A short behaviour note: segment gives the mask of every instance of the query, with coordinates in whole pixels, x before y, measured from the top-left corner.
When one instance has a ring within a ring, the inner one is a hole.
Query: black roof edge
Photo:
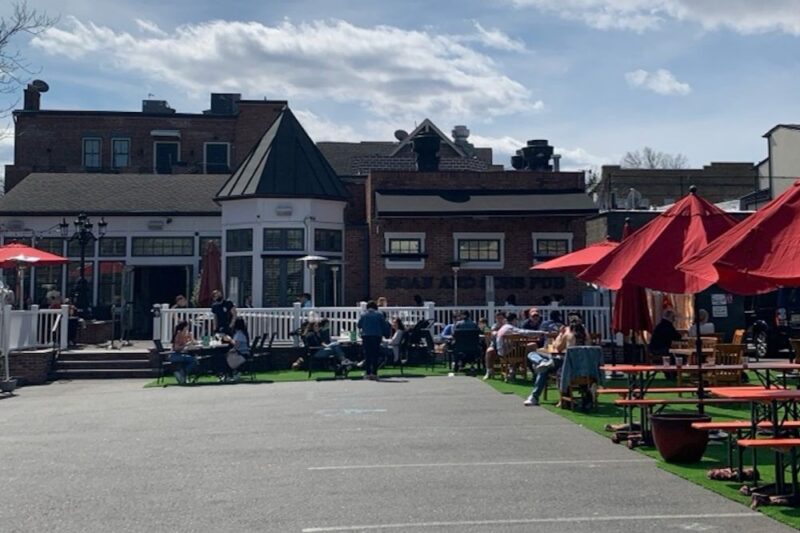
[[[212,216],[217,217],[221,216],[221,211],[122,211],[100,210],[82,209],[81,212],[94,216],[199,216]],[[0,210],[0,216],[52,216],[73,217],[78,214],[78,210],[40,211],[4,211]]]
[[[373,192],[388,196],[401,196],[405,195],[412,196],[434,195],[463,194],[478,196],[522,195],[547,195],[570,194],[587,194],[584,189],[576,188],[550,189],[541,190],[533,189],[463,189],[456,188],[452,189],[377,189]]]
[[[337,197],[329,195],[316,194],[312,195],[308,194],[252,194],[250,195],[245,195],[229,197],[224,197],[216,196],[213,200],[218,203],[221,202],[245,199],[269,198],[292,199],[315,199],[337,201],[347,202],[348,197],[346,196]]]

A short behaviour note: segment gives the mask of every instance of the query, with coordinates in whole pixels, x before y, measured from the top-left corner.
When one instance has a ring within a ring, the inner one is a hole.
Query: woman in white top
[[[401,319],[397,317],[394,317],[391,324],[393,332],[391,338],[387,341],[383,341],[383,346],[384,354],[387,360],[393,360],[396,364],[400,359],[400,347],[405,331],[405,327]]]

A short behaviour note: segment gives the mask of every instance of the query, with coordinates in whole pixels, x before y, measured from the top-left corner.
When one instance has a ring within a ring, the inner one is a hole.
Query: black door
[[[134,272],[133,330],[131,334],[132,338],[141,338],[146,339],[151,338],[153,329],[152,307],[156,304],[173,304],[176,296],[180,294],[187,295],[187,289],[191,266],[154,266],[152,267],[135,267]]]

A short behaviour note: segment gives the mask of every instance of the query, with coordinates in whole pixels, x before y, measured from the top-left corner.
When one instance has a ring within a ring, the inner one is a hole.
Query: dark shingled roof
[[[224,200],[248,197],[282,197],[343,199],[347,197],[347,191],[334,170],[320,151],[307,134],[289,108],[285,107],[272,125],[216,195],[218,200]]]
[[[221,207],[212,199],[228,175],[208,174],[111,174],[89,173],[32,173],[26,177],[0,200],[0,215],[49,215],[72,215],[79,212],[94,214],[203,214],[219,215]]]
[[[353,164],[356,158],[375,156],[390,156],[400,143],[392,142],[362,141],[364,142],[318,142],[317,146],[321,151],[339,176],[352,176],[359,175],[359,168]]]

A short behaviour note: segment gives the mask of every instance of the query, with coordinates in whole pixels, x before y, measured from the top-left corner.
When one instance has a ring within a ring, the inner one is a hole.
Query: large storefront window
[[[252,296],[252,256],[237,256],[227,257],[226,262],[227,289],[226,296],[237,305],[242,305],[248,297]]]
[[[99,268],[98,291],[98,306],[121,305],[122,299],[122,293],[123,275],[125,263],[121,261],[99,261]]]
[[[194,237],[132,237],[132,256],[192,256],[194,253]]]
[[[43,237],[36,239],[35,246],[38,249],[61,256],[64,256],[64,239],[57,237]]]
[[[299,296],[303,291],[303,262],[297,261],[297,257],[263,257],[263,282],[262,305],[266,307],[284,307],[291,306],[293,302],[298,301]]]

